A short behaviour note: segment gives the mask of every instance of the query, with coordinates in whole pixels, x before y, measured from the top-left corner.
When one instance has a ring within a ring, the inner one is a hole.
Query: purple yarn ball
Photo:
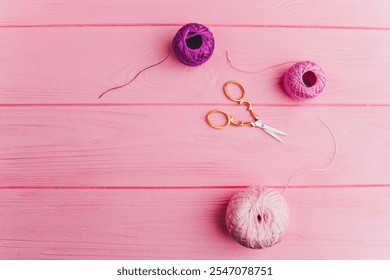
[[[215,43],[213,35],[207,27],[203,25],[194,23],[189,23],[180,28],[176,34],[173,40],[172,44],[173,52],[178,59],[184,64],[190,66],[197,66],[202,64],[208,60],[211,56],[214,50]]]
[[[303,101],[311,99],[318,96],[324,91],[326,84],[326,80],[324,72],[319,65],[313,62],[309,61],[302,61],[293,65],[284,76],[284,84],[287,94],[295,99]]]

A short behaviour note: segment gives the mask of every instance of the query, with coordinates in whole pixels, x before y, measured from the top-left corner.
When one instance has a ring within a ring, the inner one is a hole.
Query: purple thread
[[[162,63],[169,57],[170,53],[168,53],[168,54],[163,60],[156,63],[152,65],[146,67],[141,70],[129,81],[122,85],[113,87],[103,92],[98,98],[100,98],[107,93],[113,90],[115,90],[126,86],[133,82],[140,74],[148,69],[149,69],[158,65]]]
[[[190,66],[197,66],[202,64],[208,60],[211,56],[214,50],[215,44],[213,35],[209,29],[205,26],[200,24],[193,23],[189,23],[180,28],[176,34],[173,40],[172,45],[173,52],[178,59],[184,64]]]
[[[284,77],[284,84],[286,92],[292,97],[298,100],[306,100],[311,99],[317,96],[322,93],[325,87],[326,83],[326,79],[324,73],[320,66],[313,62],[309,61],[304,61],[294,64],[288,71]]]

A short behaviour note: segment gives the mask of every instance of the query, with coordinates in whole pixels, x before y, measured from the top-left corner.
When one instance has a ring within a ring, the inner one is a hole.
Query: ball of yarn
[[[194,23],[189,23],[180,28],[176,34],[173,40],[172,44],[173,52],[178,59],[183,63],[189,66],[197,66],[202,64],[208,60],[211,56],[214,50],[215,45],[213,35],[207,27],[203,25]]]
[[[309,61],[303,61],[295,64],[288,70],[284,77],[284,84],[286,92],[292,97],[298,100],[306,100],[311,99],[317,96],[322,93],[325,87],[326,83],[324,72],[321,67],[313,62]]]
[[[226,216],[226,224],[229,233],[237,242],[246,247],[254,249],[259,249],[269,247],[274,245],[281,241],[285,234],[289,220],[289,208],[283,196],[277,191],[273,189],[260,187],[251,187],[234,195],[228,205]]]

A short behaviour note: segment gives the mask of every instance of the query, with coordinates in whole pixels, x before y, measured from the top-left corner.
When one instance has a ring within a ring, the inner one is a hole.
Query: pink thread
[[[235,67],[229,57],[229,53],[230,52],[226,51],[226,58],[231,68],[232,68],[238,71],[245,73],[251,74],[255,74],[260,72],[264,70],[265,69],[263,69],[259,71],[254,72],[250,71],[243,70],[236,67]]]
[[[297,61],[291,61],[277,64],[261,69],[257,71],[249,71],[241,69],[235,66],[229,56],[229,52],[227,50],[226,52],[226,59],[230,67],[240,72],[246,73],[249,74],[256,74],[272,68],[282,65],[287,64],[294,63]]]
[[[107,93],[113,90],[121,88],[126,86],[133,82],[140,74],[148,69],[149,69],[158,65],[164,62],[170,55],[170,53],[168,53],[168,54],[163,60],[156,63],[152,65],[146,67],[139,71],[131,80],[126,83],[122,85],[113,87],[103,92],[98,98],[100,98]]]
[[[228,232],[237,242],[246,247],[256,249],[266,248],[274,245],[280,242],[284,238],[289,221],[289,208],[283,196],[277,191],[271,188],[255,187],[251,187],[234,195],[228,205],[225,219]]]
[[[295,178],[296,174],[293,174],[290,178],[286,185],[285,185],[284,189],[281,193],[283,196],[284,193],[290,185],[293,179]]]
[[[334,150],[333,154],[332,159],[328,165],[329,166],[327,166],[323,168],[314,169],[308,170],[311,171],[317,171],[319,172],[329,170],[333,165],[336,159],[337,155],[337,143],[334,135],[332,131],[325,121],[320,117],[319,118],[328,130],[331,135],[333,142],[334,146]],[[287,184],[284,188],[285,189],[281,192],[282,196],[290,185],[293,180],[296,176],[298,174],[293,174],[290,178]]]
[[[202,64],[208,60],[211,56],[214,50],[215,44],[213,35],[209,29],[205,26],[200,24],[194,23],[189,23],[180,28],[177,32],[173,40],[172,45],[173,52],[178,59],[180,61],[184,64],[190,66],[197,66]]]
[[[292,97],[298,100],[306,100],[311,99],[317,96],[322,93],[325,87],[326,83],[324,72],[321,67],[313,62],[309,61],[303,61],[295,64],[288,70],[284,77],[284,84],[286,92]]]
[[[314,169],[314,171],[325,171],[331,168],[333,165],[336,159],[337,153],[337,145],[335,137],[332,131],[325,121],[320,117],[319,118],[328,130],[330,133],[333,141],[334,147],[334,151],[332,159],[330,163],[327,167],[318,169]]]

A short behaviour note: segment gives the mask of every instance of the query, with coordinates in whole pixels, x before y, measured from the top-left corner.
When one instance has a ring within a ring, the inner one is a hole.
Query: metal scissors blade
[[[266,130],[279,134],[283,135],[288,136],[288,134],[282,131],[271,126],[264,123],[260,120],[255,121],[252,125],[258,127],[262,128],[262,129]]]
[[[282,139],[275,133],[266,129],[264,129],[264,131],[277,140],[282,143],[284,143]]]
[[[280,130],[268,125],[264,123],[260,120],[258,120],[254,122],[253,121],[252,126],[263,128],[262,129],[277,140],[282,143],[284,143],[283,141],[277,134],[288,136],[289,135]]]

